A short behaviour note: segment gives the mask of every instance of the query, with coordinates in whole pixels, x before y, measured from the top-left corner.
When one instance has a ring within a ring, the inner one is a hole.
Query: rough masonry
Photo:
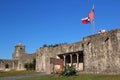
[[[6,60],[0,59],[0,70],[10,69],[11,70],[25,70],[24,66],[23,66],[25,62],[31,62],[35,57],[36,59],[36,71],[41,72],[45,72],[49,74],[55,72],[63,70],[66,65],[70,65],[73,66],[79,71],[90,73],[120,73],[120,29],[117,29],[106,32],[97,34],[96,34],[85,37],[84,37],[82,41],[69,44],[63,44],[55,46],[39,48],[35,53],[31,54],[27,54],[25,51],[25,46],[24,46],[20,43],[16,46],[15,47],[15,51],[14,51],[12,60]]]
[[[53,72],[53,68],[55,68],[55,66],[51,66],[50,61],[50,59],[51,57],[59,59],[63,59],[63,62],[64,66],[69,65],[74,65],[78,71],[81,71],[89,73],[120,73],[120,29],[117,29],[106,32],[97,34],[89,36],[83,38],[83,41],[77,42],[70,44],[61,45],[56,47],[45,47],[36,51],[36,69],[37,71],[41,71],[49,73]],[[60,68],[59,66],[58,70]]]
[[[24,47],[20,42],[19,44],[15,46],[15,48],[14,52],[12,56],[12,59],[11,60],[7,59],[0,59],[0,70],[8,71],[13,70],[27,70],[24,68],[24,64],[28,62],[32,62],[33,60],[33,58],[34,60],[36,56],[35,53],[30,54],[26,53],[25,49],[25,45]]]

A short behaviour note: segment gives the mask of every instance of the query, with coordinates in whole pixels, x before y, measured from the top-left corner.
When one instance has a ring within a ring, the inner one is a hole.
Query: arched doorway
[[[9,64],[5,64],[5,68],[8,69],[9,68]]]

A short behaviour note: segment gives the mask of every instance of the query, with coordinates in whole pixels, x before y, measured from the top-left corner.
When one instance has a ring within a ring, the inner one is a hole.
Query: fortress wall
[[[120,47],[120,29],[116,29],[118,30],[113,30],[103,33],[95,35],[89,36],[84,38],[84,69],[86,72],[101,73],[120,73],[120,49],[119,51]]]
[[[24,65],[27,62],[32,62],[33,59],[36,58],[36,71],[47,72],[45,73],[50,73],[50,58],[59,58],[58,55],[62,54],[61,56],[62,58],[63,54],[67,54],[76,52],[81,51],[83,52],[83,68],[85,72],[94,73],[120,73],[120,29],[115,29],[117,30],[112,30],[107,32],[93,35],[89,36],[83,38],[83,41],[79,42],[77,42],[69,44],[64,44],[56,46],[48,47],[44,47],[37,50],[36,53],[31,54],[27,54],[25,51],[25,46],[23,46],[20,42],[16,47],[15,45],[15,50],[13,54],[13,59],[11,60],[0,59],[0,70],[25,70]],[[8,64],[9,66],[10,67],[6,69],[5,65]]]
[[[56,58],[58,58],[57,55],[60,54],[71,52],[79,51],[83,50],[82,46],[82,42],[78,42],[70,44],[65,44],[54,47],[46,47],[39,49],[36,53],[36,67],[37,71],[41,71],[50,73],[50,59],[51,57]]]
[[[17,66],[18,62],[17,60],[12,60],[4,59],[0,59],[0,70],[6,71],[15,70],[16,70],[18,65]]]
[[[30,54],[24,53],[26,54],[22,54],[19,58],[18,63],[18,68],[16,69],[21,70],[25,70],[24,65],[26,63],[32,62],[34,58],[35,59],[36,58],[36,54],[35,53],[31,54]]]
[[[22,59],[20,59],[24,62],[32,62],[34,58],[35,59],[36,58],[36,54],[35,53],[31,54],[26,53],[26,54],[21,56]]]

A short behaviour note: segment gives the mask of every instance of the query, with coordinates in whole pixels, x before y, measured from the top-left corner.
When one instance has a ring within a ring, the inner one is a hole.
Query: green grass
[[[6,77],[11,76],[15,76],[27,74],[35,73],[35,71],[10,71],[8,72],[0,71],[0,77]]]
[[[61,76],[49,75],[41,76],[37,77],[33,77],[20,79],[18,80],[120,80],[120,75],[105,75],[91,74],[80,74],[76,76],[65,77]]]

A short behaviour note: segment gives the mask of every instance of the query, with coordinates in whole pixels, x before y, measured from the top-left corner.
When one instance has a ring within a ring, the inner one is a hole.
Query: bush
[[[29,63],[25,63],[24,65],[24,69],[25,67],[28,71],[29,69]]]
[[[67,65],[64,70],[62,74],[64,76],[71,76],[76,75],[76,70],[74,66],[71,66]]]
[[[32,62],[28,62],[24,64],[24,68],[26,68],[26,70],[35,70],[36,63],[36,59],[32,59],[34,60]]]

